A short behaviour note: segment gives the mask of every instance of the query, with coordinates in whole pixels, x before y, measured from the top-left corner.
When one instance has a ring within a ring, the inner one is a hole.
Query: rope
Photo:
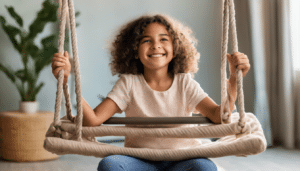
[[[244,101],[243,84],[243,80],[242,71],[240,70],[238,70],[237,79],[237,90],[238,98],[239,114],[240,114],[239,125],[242,127],[246,126],[245,125],[245,114]],[[230,0],[230,9],[231,13],[230,14],[232,29],[231,28],[232,34],[232,41],[233,53],[238,52],[237,32],[236,29],[235,11],[234,2],[233,0],[232,0]]]
[[[223,24],[222,30],[223,28],[222,34],[222,38],[221,55],[222,53],[221,60],[221,111],[220,109],[221,116],[222,120],[221,118],[222,123],[227,123],[231,122],[229,121],[228,112],[231,110],[229,110],[227,93],[227,82],[226,84],[227,78],[226,69],[227,63],[226,54],[227,56],[228,42],[228,37],[229,19],[229,15],[228,0],[224,0],[223,15],[222,26]],[[225,116],[226,114],[227,116],[227,117]]]
[[[234,1],[232,0],[224,0],[223,21],[222,20],[223,26],[223,35],[222,44],[221,77],[221,112],[222,120],[224,123],[228,123],[230,118],[225,116],[228,115],[229,109],[228,102],[227,89],[226,78],[227,80],[226,71],[226,64],[227,60],[226,59],[228,40],[228,24],[229,26],[228,20],[230,17],[231,33],[231,40],[232,54],[239,51],[238,50],[238,45],[236,27],[235,12]],[[239,121],[239,126],[241,127],[241,131],[246,129],[242,129],[245,125],[245,116],[244,101],[243,84],[243,80],[242,71],[238,69],[237,74],[237,86],[238,102],[240,118]],[[228,16],[228,12],[229,10],[229,14]]]
[[[75,118],[72,114],[71,105],[70,99],[70,95],[68,89],[69,91],[68,84],[66,84],[63,86],[64,92],[64,94],[66,102],[66,107],[67,117],[70,121],[74,122]]]
[[[74,122],[75,118],[72,114],[71,106],[70,97],[68,86],[68,84],[64,84],[66,85],[63,85],[64,94],[66,103],[65,106],[66,104],[66,109],[67,117],[70,121]],[[68,33],[69,33],[70,27],[69,23],[70,23],[69,17],[69,13],[67,9],[66,16],[66,23],[65,34]],[[62,0],[59,0],[59,3],[61,7]],[[60,14],[59,15],[60,17]]]
[[[63,51],[65,34],[66,17],[67,11],[69,6],[69,13],[71,29],[72,47],[73,56],[74,60],[75,74],[75,89],[77,96],[77,114],[78,116],[76,122],[77,132],[76,130],[74,138],[78,140],[79,141],[81,140],[82,118],[82,108],[81,95],[79,67],[78,55],[77,50],[77,43],[75,25],[75,17],[73,1],[71,0],[70,0],[68,5],[68,0],[62,0],[62,4],[60,21],[59,38],[59,48],[58,52],[62,54],[63,54],[64,50]],[[74,118],[71,113],[71,107],[70,98],[68,90],[68,85],[63,86],[64,72],[62,69],[59,73],[57,87],[57,92],[55,108],[54,121],[54,127],[58,130],[61,125],[59,114],[61,109],[62,91],[63,89],[65,96],[66,100],[67,114],[69,120],[74,121]]]
[[[77,45],[77,40],[76,31],[75,14],[73,0],[69,0],[69,4],[70,24],[71,28],[72,48],[74,62],[75,76],[75,88],[77,105],[77,109],[76,128],[75,137],[77,140],[81,140],[82,122],[83,122],[82,103],[81,83],[80,78],[79,63]]]
[[[99,143],[89,140],[90,138],[85,139],[81,142],[68,140],[71,135],[67,135],[69,131],[74,132],[76,125],[67,121],[62,123],[62,138],[53,137],[50,129],[48,130],[44,144],[44,148],[49,151],[60,155],[65,154],[73,154],[99,157],[103,158],[110,155],[128,155],[149,160],[157,161],[172,160],[172,161],[193,158],[205,157],[209,158],[214,157],[230,156],[231,155],[244,156],[256,154],[263,152],[266,148],[266,140],[261,125],[253,113],[246,113],[246,119],[249,126],[249,134],[245,133],[238,136],[233,135],[240,133],[237,121],[239,118],[239,113],[232,113],[232,119],[233,123],[220,125],[221,126],[227,128],[231,127],[233,132],[231,136],[226,136],[213,143],[204,144],[185,149],[163,149],[141,148],[129,148],[117,147],[112,145]],[[120,135],[120,131],[126,134],[130,132],[123,129],[134,129],[127,127],[118,127],[115,129],[111,126],[102,126],[98,127],[83,127],[83,137],[86,137],[109,134],[115,134]],[[155,134],[164,137],[164,135],[170,135],[165,131],[173,133],[175,137],[188,137],[187,131],[176,128],[172,128],[170,129],[165,129],[161,130],[153,129],[146,129],[146,135],[153,135]],[[194,135],[198,137],[202,137],[201,132],[207,135],[211,135],[210,133],[201,131],[204,129],[200,128],[198,130],[193,128]],[[208,131],[212,131],[218,134],[221,132],[214,130],[214,128],[219,125],[213,125]],[[175,131],[177,131],[181,133],[176,135]],[[221,131],[226,130],[220,127]],[[183,129],[193,129],[187,127]],[[140,130],[144,128],[134,128]],[[105,130],[107,129],[112,129],[112,131]],[[145,133],[140,132],[142,136]],[[119,128],[119,132],[115,130]],[[135,132],[136,135],[139,132]]]
[[[54,127],[58,129],[58,128],[61,124],[60,119],[60,115],[62,97],[63,83],[64,75],[64,71],[62,70],[60,70],[58,76],[57,90],[56,95],[55,109],[54,118]],[[59,39],[59,44],[58,51],[59,53],[63,53],[64,40],[65,34],[66,15],[67,9],[67,1],[64,0],[62,3],[62,6],[60,14],[60,20]]]

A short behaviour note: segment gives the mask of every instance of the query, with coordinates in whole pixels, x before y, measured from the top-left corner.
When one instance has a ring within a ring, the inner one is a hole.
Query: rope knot
[[[225,112],[222,116],[222,122],[226,124],[231,123],[231,119],[230,121],[231,117],[231,114],[229,112]]]
[[[250,123],[243,122],[239,122],[237,125],[237,128],[236,129],[241,133],[236,134],[236,138],[238,138],[247,134],[250,134],[251,132],[251,128]]]

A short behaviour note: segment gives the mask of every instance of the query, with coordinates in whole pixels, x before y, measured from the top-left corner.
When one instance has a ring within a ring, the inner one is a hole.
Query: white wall
[[[94,0],[78,1],[74,0],[75,8],[82,13],[76,20],[81,24],[77,29],[77,36],[79,52],[81,78],[82,94],[92,108],[96,107],[100,102],[97,96],[100,94],[106,96],[113,86],[113,82],[117,80],[117,76],[112,77],[108,64],[109,62],[109,51],[105,49],[107,42],[112,36],[115,30],[121,25],[133,18],[149,12],[155,12],[167,14],[181,21],[192,28],[199,42],[197,48],[201,55],[199,68],[200,68],[195,78],[206,92],[218,103],[220,103],[220,66],[221,44],[221,1],[199,0],[154,0],[150,1],[140,0],[112,0],[108,1],[104,0]],[[45,85],[37,97],[41,110],[54,111],[54,107],[56,92],[56,81],[51,72],[51,67],[49,66],[42,71],[40,81],[45,82]],[[2,0],[0,3],[0,14],[9,18],[4,6],[14,6],[16,11],[23,17],[25,29],[29,25],[34,18],[36,13],[40,8],[42,1]],[[0,71],[0,111],[14,110],[18,110],[18,103],[20,98],[16,88],[4,74]],[[4,64],[16,69],[22,66],[21,65],[19,54],[14,50],[7,36],[1,28],[0,31],[0,61]],[[245,81],[245,103],[247,111],[253,111],[253,74],[251,71]],[[244,36],[240,43],[240,51],[248,51],[247,43],[243,43],[249,39],[246,34],[241,34],[246,29],[242,29],[240,35]],[[48,35],[50,33],[58,29],[48,26],[44,35]],[[242,23],[248,20],[241,18]],[[11,23],[12,19],[7,21]]]

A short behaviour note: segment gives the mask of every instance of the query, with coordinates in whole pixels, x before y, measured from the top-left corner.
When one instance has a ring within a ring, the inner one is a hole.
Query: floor
[[[239,157],[231,156],[219,158],[215,158],[211,159],[220,167],[227,171],[287,171],[300,171],[300,150],[289,150],[278,147],[274,148],[268,148],[265,152],[258,155],[245,157]],[[60,156],[60,158],[56,160],[39,162],[12,162],[4,160],[0,160],[0,171],[60,171],[65,171],[96,170],[98,164],[101,159],[99,158],[85,156],[73,155],[63,155],[65,156]],[[123,143],[112,143],[112,145],[123,147]]]

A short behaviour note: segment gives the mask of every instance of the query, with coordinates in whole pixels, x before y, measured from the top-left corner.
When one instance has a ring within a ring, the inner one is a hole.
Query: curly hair
[[[138,18],[121,27],[119,34],[115,38],[111,45],[110,49],[111,57],[110,68],[111,66],[112,75],[118,74],[119,78],[121,74],[143,74],[144,70],[143,65],[140,60],[135,58],[138,54],[138,48],[144,31],[148,24],[153,23],[158,23],[164,25],[171,36],[173,45],[173,60],[169,63],[168,72],[172,74],[181,73],[190,73],[194,78],[194,73],[198,72],[198,64],[200,57],[200,53],[198,53],[195,47],[197,41],[192,34],[192,30],[184,25],[168,16],[159,14],[153,16],[149,15],[145,15]]]

